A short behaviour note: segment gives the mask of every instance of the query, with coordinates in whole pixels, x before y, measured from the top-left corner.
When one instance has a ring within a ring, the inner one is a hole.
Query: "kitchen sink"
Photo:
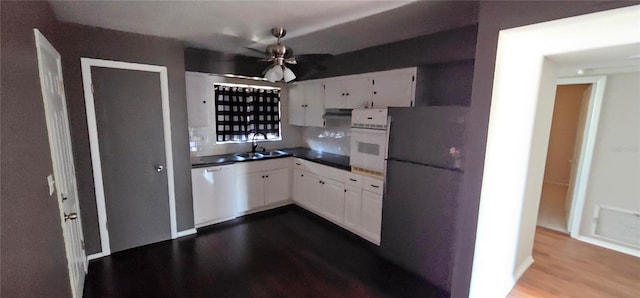
[[[261,153],[253,152],[248,152],[246,153],[240,153],[234,155],[242,159],[257,159],[262,158],[265,156]]]
[[[261,153],[264,157],[272,157],[279,156],[287,154],[286,152],[279,150],[274,150],[270,151]]]

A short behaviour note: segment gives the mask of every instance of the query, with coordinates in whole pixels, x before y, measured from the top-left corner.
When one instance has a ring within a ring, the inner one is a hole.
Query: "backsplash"
[[[302,128],[302,138],[304,146],[314,150],[336,154],[348,156],[350,155],[350,134],[351,136],[350,121],[349,117],[344,119],[330,119],[326,120],[326,127],[306,127]]]

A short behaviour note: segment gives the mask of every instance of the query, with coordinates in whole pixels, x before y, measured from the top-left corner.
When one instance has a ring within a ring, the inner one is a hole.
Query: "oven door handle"
[[[377,134],[385,134],[388,132],[385,130],[376,129],[372,129],[358,128],[352,127],[351,130],[352,134],[354,132],[360,133]]]

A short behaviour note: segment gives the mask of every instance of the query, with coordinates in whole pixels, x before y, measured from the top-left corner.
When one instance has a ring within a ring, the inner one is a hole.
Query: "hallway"
[[[592,245],[570,238],[568,235],[547,229],[538,227],[536,233],[533,254],[534,262],[520,279],[508,296],[509,298],[528,297],[640,297],[640,259],[635,257]]]

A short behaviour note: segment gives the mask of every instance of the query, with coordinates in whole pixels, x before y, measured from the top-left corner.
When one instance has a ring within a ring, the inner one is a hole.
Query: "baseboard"
[[[191,228],[193,229],[190,229],[178,232],[176,238],[178,238],[186,236],[193,235],[197,233],[197,230],[195,228]]]
[[[87,256],[87,260],[89,261],[101,258],[104,256],[102,252],[97,253],[93,254]]]
[[[640,251],[634,249],[619,245],[611,243],[597,239],[585,236],[579,236],[574,239],[587,243],[605,248],[636,257],[640,258]]]
[[[514,272],[514,285],[526,271],[534,262],[534,259],[530,256],[529,256],[520,264]]]

